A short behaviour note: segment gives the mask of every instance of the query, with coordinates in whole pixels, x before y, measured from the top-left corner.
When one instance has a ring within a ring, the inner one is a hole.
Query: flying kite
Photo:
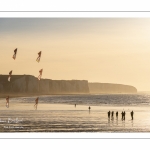
[[[17,49],[17,47],[14,51],[14,54],[12,58],[15,60],[16,59]]]
[[[38,56],[36,60],[38,62],[40,62],[41,54],[42,53],[41,50],[38,54]]]
[[[10,81],[12,73],[12,69],[9,73],[8,81]]]
[[[6,97],[6,107],[9,108],[9,97],[10,96]]]
[[[38,101],[38,96],[35,101],[35,106],[34,104],[35,109],[37,109]]]
[[[38,80],[41,80],[43,69],[42,69],[39,71],[40,75],[38,76]]]

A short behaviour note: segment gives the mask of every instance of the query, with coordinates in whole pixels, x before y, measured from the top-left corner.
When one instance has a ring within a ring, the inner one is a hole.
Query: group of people
[[[35,100],[34,108],[37,110],[38,101],[39,97],[38,96]],[[108,115],[109,120],[111,115],[112,120],[114,116],[114,111],[110,112],[109,110]],[[9,108],[9,96],[7,96],[6,99],[6,107]],[[125,119],[126,112],[124,111],[123,113],[123,110],[121,114],[122,116],[122,120],[126,120]],[[133,109],[131,113],[130,112],[131,116],[132,121],[133,120],[133,116],[134,114]],[[116,113],[116,117],[118,120],[118,110]],[[89,106],[88,110],[89,109],[90,112],[91,107]],[[76,108],[76,103],[75,106]]]
[[[108,116],[109,120],[111,115],[112,120],[114,117],[114,111],[110,112],[109,110],[108,112]],[[37,110],[38,101],[39,97],[38,96],[35,100],[34,108]],[[7,96],[6,99],[6,107],[9,108],[9,96]],[[121,114],[122,116],[122,120],[126,120],[125,119],[126,112],[124,111],[123,113],[123,110]],[[133,120],[133,116],[134,114],[133,109],[131,113],[130,112],[131,116],[132,121]],[[116,117],[118,120],[118,110],[116,113]],[[89,106],[88,110],[89,109],[90,112],[91,107]],[[76,108],[76,103],[75,106]]]
[[[114,116],[114,111],[110,112],[109,110],[108,115],[109,120],[111,115],[112,120]],[[126,112],[124,111],[121,112],[122,120],[126,120],[125,119]],[[133,120],[133,116],[134,114],[133,109],[131,113],[130,112],[131,116],[132,121]],[[118,110],[116,113],[116,117],[118,120]]]
[[[108,118],[110,118],[110,115],[112,119],[114,116],[114,111],[110,112],[109,110],[108,114]],[[116,113],[116,118],[118,118],[118,110]]]
[[[121,114],[122,116],[122,120],[126,120],[125,119],[126,112],[124,111],[123,113],[123,110]]]

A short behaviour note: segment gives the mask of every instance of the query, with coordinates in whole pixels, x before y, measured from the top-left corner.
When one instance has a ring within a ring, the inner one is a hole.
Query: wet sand
[[[104,106],[91,106],[90,112],[88,109],[88,105],[77,105],[77,106],[66,104],[60,104],[38,103],[38,109],[34,111],[34,103],[21,103],[14,101],[11,102],[9,108],[6,108],[4,99],[0,99],[0,132],[122,132],[150,132],[150,107],[138,107],[134,106],[130,107]],[[114,118],[108,119],[107,113],[109,110],[114,112]],[[122,121],[121,118],[121,111],[124,109],[126,112],[126,119]],[[130,112],[133,110],[134,112],[134,120],[131,120]],[[119,112],[117,120],[115,113],[117,110]]]

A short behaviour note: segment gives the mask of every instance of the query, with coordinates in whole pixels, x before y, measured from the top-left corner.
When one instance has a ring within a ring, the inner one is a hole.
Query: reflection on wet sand
[[[125,108],[124,109],[126,113],[125,119],[122,120],[122,116],[120,114],[116,117],[115,113],[121,114],[122,111],[122,107],[118,107],[102,106],[104,107],[96,106],[90,106],[90,110],[88,105],[78,105],[78,107],[74,107],[74,105],[60,104],[49,104],[39,103],[36,112],[33,108],[33,103],[20,103],[15,101],[11,101],[11,107],[6,108],[3,102],[4,101],[0,101],[0,132],[146,132],[150,131],[149,126],[150,124],[148,116],[150,115],[149,107],[133,107],[129,109],[129,107]],[[138,117],[134,117],[134,126],[133,121],[130,113],[132,108]],[[8,122],[8,118],[10,120],[23,120],[18,122],[14,121]],[[108,113],[110,109],[112,113],[113,112],[109,118]]]

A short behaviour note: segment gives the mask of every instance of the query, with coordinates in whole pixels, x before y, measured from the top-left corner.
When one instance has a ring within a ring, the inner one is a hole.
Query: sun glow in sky
[[[90,82],[117,83],[131,85],[135,86],[140,91],[149,91],[150,89],[150,18],[76,18],[39,18],[37,19],[33,18],[27,19],[29,18],[0,18],[0,50],[1,54],[0,65],[0,74],[8,74],[10,70],[13,70],[13,74],[28,74],[38,76],[40,68],[43,68],[43,78],[59,80],[63,79],[66,80],[76,79],[81,80],[87,80]],[[42,50],[42,55],[40,63],[36,63],[37,53]],[[15,61],[12,58],[14,48],[18,48],[17,57]]]

